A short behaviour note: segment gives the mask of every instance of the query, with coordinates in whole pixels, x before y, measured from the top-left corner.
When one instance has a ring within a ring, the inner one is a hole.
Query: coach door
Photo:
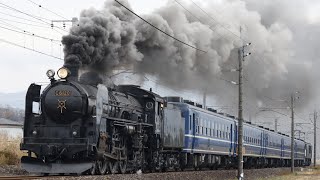
[[[260,146],[260,156],[263,157],[264,153],[265,146],[264,139],[264,134],[265,133],[261,132]]]
[[[233,128],[233,124],[231,124],[230,127],[230,135],[229,139],[230,137],[230,142],[229,155],[231,156],[235,156],[235,153],[233,147],[233,136],[234,134],[233,130],[234,132]]]
[[[233,140],[234,139],[233,145],[234,143],[233,150],[233,156],[236,157],[237,153],[237,145],[238,137],[237,139],[238,135],[237,136],[238,132],[238,127],[236,123],[235,121],[234,126],[235,127],[233,131],[234,133],[233,138],[234,136]]]
[[[265,134],[264,142],[265,140],[264,145],[264,155],[267,155],[267,151],[269,144],[269,136],[265,131],[264,135]]]
[[[281,142],[281,158],[284,157],[284,139],[282,137]]]
[[[195,135],[197,130],[198,130],[196,126],[196,115],[193,111],[192,116],[192,142],[191,153],[193,153],[193,151],[195,143]]]

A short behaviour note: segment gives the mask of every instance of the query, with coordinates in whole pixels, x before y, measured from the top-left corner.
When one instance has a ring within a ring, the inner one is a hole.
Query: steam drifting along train
[[[78,69],[74,67],[62,67],[57,73],[60,79],[55,79],[53,70],[48,70],[47,75],[50,79],[50,83],[41,93],[41,85],[31,84],[26,95],[26,103],[24,129],[24,135],[21,145],[21,150],[28,150],[28,155],[21,158],[22,167],[30,172],[49,174],[64,173],[88,173],[92,174],[119,173],[124,173],[137,170],[148,171],[182,170],[191,167],[197,169],[205,168],[232,167],[237,166],[237,119],[233,117],[219,114],[211,109],[205,109],[198,105],[178,97],[171,97],[163,98],[152,92],[133,85],[122,85],[114,87],[105,87],[101,81],[86,81],[86,76],[92,76],[86,72],[78,79]],[[290,165],[290,138],[286,135],[261,127],[244,123],[244,166],[263,167],[277,167]],[[311,145],[299,139],[295,139],[295,166],[310,165],[312,150]],[[37,103],[40,108],[34,108]]]

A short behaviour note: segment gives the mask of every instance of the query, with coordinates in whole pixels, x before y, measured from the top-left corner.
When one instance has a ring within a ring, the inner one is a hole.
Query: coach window
[[[216,134],[217,132],[216,137],[219,137],[219,123],[217,123],[216,126]]]
[[[202,120],[199,118],[198,117],[199,127],[198,125],[199,129],[198,133],[201,134]]]
[[[229,126],[227,126],[227,132],[226,130],[227,138],[228,140],[230,138],[229,127]]]
[[[216,133],[215,132],[216,127],[215,126],[216,124],[213,120],[213,136],[214,138]]]
[[[193,116],[189,115],[189,129],[191,132],[192,128],[192,117]]]
[[[220,124],[219,127],[219,137],[222,138],[222,124]]]
[[[206,126],[205,130],[206,132],[206,137],[208,134],[208,128]]]
[[[198,120],[200,121],[199,128],[199,134],[202,134],[202,119]]]
[[[229,139],[229,135],[228,130],[229,132],[229,127],[227,126],[226,134],[226,138]]]
[[[247,140],[246,131],[245,129],[243,135],[244,133],[244,140],[247,144]]]
[[[199,132],[199,124],[198,119],[195,119],[195,115],[193,112],[193,120],[195,124],[195,128],[197,128],[195,130],[198,135]]]
[[[224,132],[224,138],[227,138],[226,131],[226,125],[224,125],[224,130],[223,128]]]
[[[225,125],[223,123],[223,137],[225,140]]]

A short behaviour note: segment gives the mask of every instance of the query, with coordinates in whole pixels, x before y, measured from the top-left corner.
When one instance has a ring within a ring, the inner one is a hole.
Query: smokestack
[[[70,72],[70,74],[68,78],[69,81],[78,81],[79,77],[78,74],[79,76],[79,66],[74,64],[70,65],[71,64],[66,64],[68,65],[64,65]]]
[[[64,66],[65,67],[70,71],[70,76],[69,74],[68,80],[74,81],[78,81],[79,80],[78,73],[79,69],[81,66],[81,58],[78,54],[72,53],[66,55],[64,61],[65,61]]]

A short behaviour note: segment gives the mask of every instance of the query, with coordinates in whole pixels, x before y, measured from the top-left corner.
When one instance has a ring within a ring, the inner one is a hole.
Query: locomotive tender
[[[93,80],[85,80],[93,76],[89,73],[85,73],[78,77],[78,68],[69,66],[60,68],[57,73],[60,79],[54,79],[55,72],[51,69],[47,73],[51,83],[41,92],[41,85],[31,84],[26,95],[26,103],[24,129],[24,136],[21,143],[21,150],[28,150],[28,155],[21,158],[22,168],[30,172],[49,174],[64,173],[88,173],[92,174],[123,173],[135,171],[139,169],[152,171],[179,170],[190,167],[197,169],[205,168],[232,167],[237,166],[237,120],[233,117],[227,117],[210,110],[206,110],[178,97],[171,97],[163,98],[153,92],[142,89],[138,86],[130,85],[122,85],[114,87],[106,87],[98,77]],[[245,123],[244,128],[244,158],[246,166],[263,167],[290,166],[290,138],[286,135],[274,132],[265,128]],[[311,145],[299,139],[295,139],[295,166],[310,165],[312,149]],[[35,109],[35,104],[39,104],[39,109]]]

